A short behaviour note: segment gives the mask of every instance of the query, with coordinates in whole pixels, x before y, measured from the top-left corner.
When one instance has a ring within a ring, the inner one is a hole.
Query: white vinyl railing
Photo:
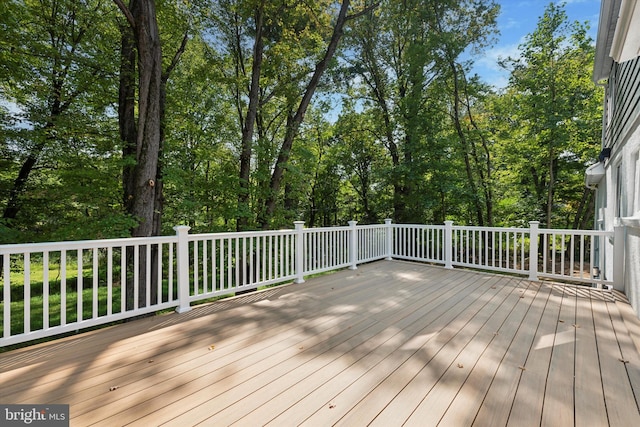
[[[539,229],[537,222],[531,222],[529,228],[507,228],[454,226],[449,220],[443,225],[418,225],[396,224],[387,219],[384,224],[358,226],[354,220],[348,226],[305,229],[303,222],[295,222],[295,229],[257,232],[189,234],[189,227],[179,225],[174,236],[30,244],[0,245],[1,320],[0,347],[87,328],[174,307],[178,313],[189,311],[194,302],[288,281],[302,283],[307,275],[345,268],[356,269],[358,264],[392,258],[440,264],[447,268],[464,267],[527,275],[529,279],[549,278],[599,286],[615,284],[620,278],[602,270],[605,264],[602,259],[604,239],[614,239],[615,232]],[[615,249],[623,250],[625,244],[616,244]]]
[[[612,231],[540,229],[537,221],[532,221],[529,228],[515,228],[454,226],[452,222],[446,220],[445,225],[393,225],[393,258],[444,264],[446,268],[463,267],[526,275],[532,280],[543,278],[579,283],[593,284],[599,286],[620,284],[614,280],[621,280],[620,274],[614,278],[614,271],[605,272],[604,249],[606,239],[615,241],[614,234],[619,233],[618,242],[623,240],[621,228]],[[616,251],[624,250],[624,244],[614,245]],[[614,258],[622,258],[624,255],[614,253]]]
[[[333,227],[306,229],[302,231],[303,240],[302,259],[303,275],[314,274],[348,267],[351,263],[350,237],[352,233],[351,225],[350,227]],[[302,223],[296,223],[297,226],[302,227]]]
[[[162,237],[9,245],[0,246],[0,257],[2,261],[2,346],[90,327],[177,306],[177,295],[175,269],[175,251],[177,237]]]

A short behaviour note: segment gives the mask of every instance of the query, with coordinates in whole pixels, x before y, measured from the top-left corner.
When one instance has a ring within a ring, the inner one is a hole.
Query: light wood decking
[[[352,271],[343,271],[308,280],[306,284],[286,286],[198,307],[188,313],[158,316],[0,355],[0,403],[70,403],[71,426],[165,425],[256,426],[331,425],[502,426],[506,425],[585,426],[640,426],[640,355],[633,340],[640,337],[640,324],[623,295],[615,292],[525,280],[518,278],[395,261],[380,261]]]

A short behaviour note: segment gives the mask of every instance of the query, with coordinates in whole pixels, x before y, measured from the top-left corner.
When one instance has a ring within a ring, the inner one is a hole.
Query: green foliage
[[[521,48],[522,56],[517,59],[508,59],[505,63],[511,70],[510,84],[506,93],[498,103],[505,103],[499,109],[504,113],[503,122],[510,125],[503,133],[506,137],[500,145],[499,157],[503,162],[503,173],[517,183],[522,205],[529,206],[529,216],[549,226],[571,227],[584,190],[583,181],[584,171],[592,159],[596,157],[599,148],[602,89],[594,85],[591,80],[594,56],[594,48],[585,24],[568,22],[563,7],[550,4],[541,18],[535,31],[528,36]]]
[[[602,91],[591,82],[594,49],[584,24],[568,22],[562,6],[551,4],[520,48],[520,57],[503,61],[512,74],[507,90],[498,94],[469,72],[475,55],[493,43],[499,7],[491,0],[385,1],[348,23],[337,54],[321,83],[289,153],[270,226],[288,227],[301,218],[310,226],[344,225],[350,219],[372,224],[390,216],[397,222],[440,223],[447,219],[470,224],[525,225],[534,218],[555,226],[589,225],[576,215],[584,206],[583,171],[598,153]],[[247,219],[247,230],[258,227],[271,186],[272,173],[287,129],[314,68],[324,53],[335,22],[336,4],[328,0],[305,2],[240,0],[157,2],[165,71],[173,62],[187,33],[186,49],[167,80],[163,151],[161,155],[164,195],[163,234],[172,234],[174,225],[189,224],[195,232],[234,230],[240,219]],[[123,159],[117,119],[120,31],[124,18],[112,2],[97,0],[8,0],[0,3],[0,213],[0,244],[29,241],[118,237],[129,235],[137,220],[124,214],[122,172],[129,159]],[[240,159],[251,82],[257,11],[264,13],[262,61],[246,204],[238,203]],[[353,1],[349,13],[356,13],[371,2]]]

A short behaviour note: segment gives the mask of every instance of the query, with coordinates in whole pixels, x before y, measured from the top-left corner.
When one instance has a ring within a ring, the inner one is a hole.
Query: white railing
[[[1,346],[90,327],[177,306],[177,282],[175,274],[175,250],[177,237],[138,238],[0,246],[0,257],[2,261],[2,333]]]
[[[333,227],[306,229],[302,230],[303,236],[303,275],[315,274],[347,267],[351,265],[350,237],[352,233],[351,226],[347,227]],[[301,227],[302,223],[296,223]]]
[[[302,222],[295,222],[295,229],[259,232],[188,234],[189,227],[176,227],[176,236],[12,245],[0,245],[0,272],[2,317],[0,347],[77,330],[175,307],[178,313],[189,311],[194,302],[292,280],[301,284],[308,275],[344,268],[356,269],[358,264],[392,258],[440,264],[447,268],[464,267],[527,275],[530,279],[549,278],[599,286],[616,284],[621,278],[603,270],[604,239],[614,239],[614,232],[540,229],[535,221],[527,228],[463,227],[448,221],[443,225],[419,225],[393,224],[387,219],[383,225],[359,225],[353,220],[348,226],[305,229]]]
[[[357,239],[355,246],[357,249],[357,255],[356,264],[364,263],[382,259],[389,258],[389,252],[387,235],[391,224],[390,220],[383,225],[368,225],[358,226],[356,231],[354,231]],[[349,223],[356,230],[356,221]]]
[[[202,234],[186,236],[189,243],[189,301],[193,302],[218,296],[225,295],[285,281],[289,281],[295,278],[295,232],[291,230],[282,230],[263,233],[257,232]]]
[[[393,225],[393,258],[444,264],[446,268],[463,267],[526,275],[532,280],[543,278],[602,286],[607,285],[620,287],[621,274],[614,278],[615,271],[605,272],[604,253],[605,240],[614,240],[615,231],[540,229],[537,221],[530,222],[530,228],[513,228],[453,226],[452,222],[446,220],[445,225]],[[615,245],[615,250],[624,250],[624,244]],[[614,254],[617,259],[621,256]]]
[[[466,227],[452,226],[453,245],[455,249],[452,254],[452,264],[457,266],[474,267],[480,267],[484,269],[523,274],[529,274],[529,260],[530,254],[528,250],[530,237],[528,229],[510,228]]]
[[[446,263],[445,227],[434,225],[396,225],[392,227],[393,233],[393,238],[392,257],[401,259],[442,264]]]

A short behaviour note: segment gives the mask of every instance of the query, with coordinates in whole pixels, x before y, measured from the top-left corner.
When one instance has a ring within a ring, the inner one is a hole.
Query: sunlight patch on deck
[[[424,280],[424,277],[418,272],[400,272],[395,274],[400,278],[404,280],[413,281],[420,281]]]
[[[400,350],[412,350],[416,351],[422,348],[425,344],[425,343],[438,333],[433,331],[433,333],[418,335],[410,339],[404,344],[400,348]]]
[[[571,330],[566,331],[553,334],[548,334],[541,337],[536,344],[533,350],[538,350],[551,347],[574,342],[575,340],[575,331]]]

